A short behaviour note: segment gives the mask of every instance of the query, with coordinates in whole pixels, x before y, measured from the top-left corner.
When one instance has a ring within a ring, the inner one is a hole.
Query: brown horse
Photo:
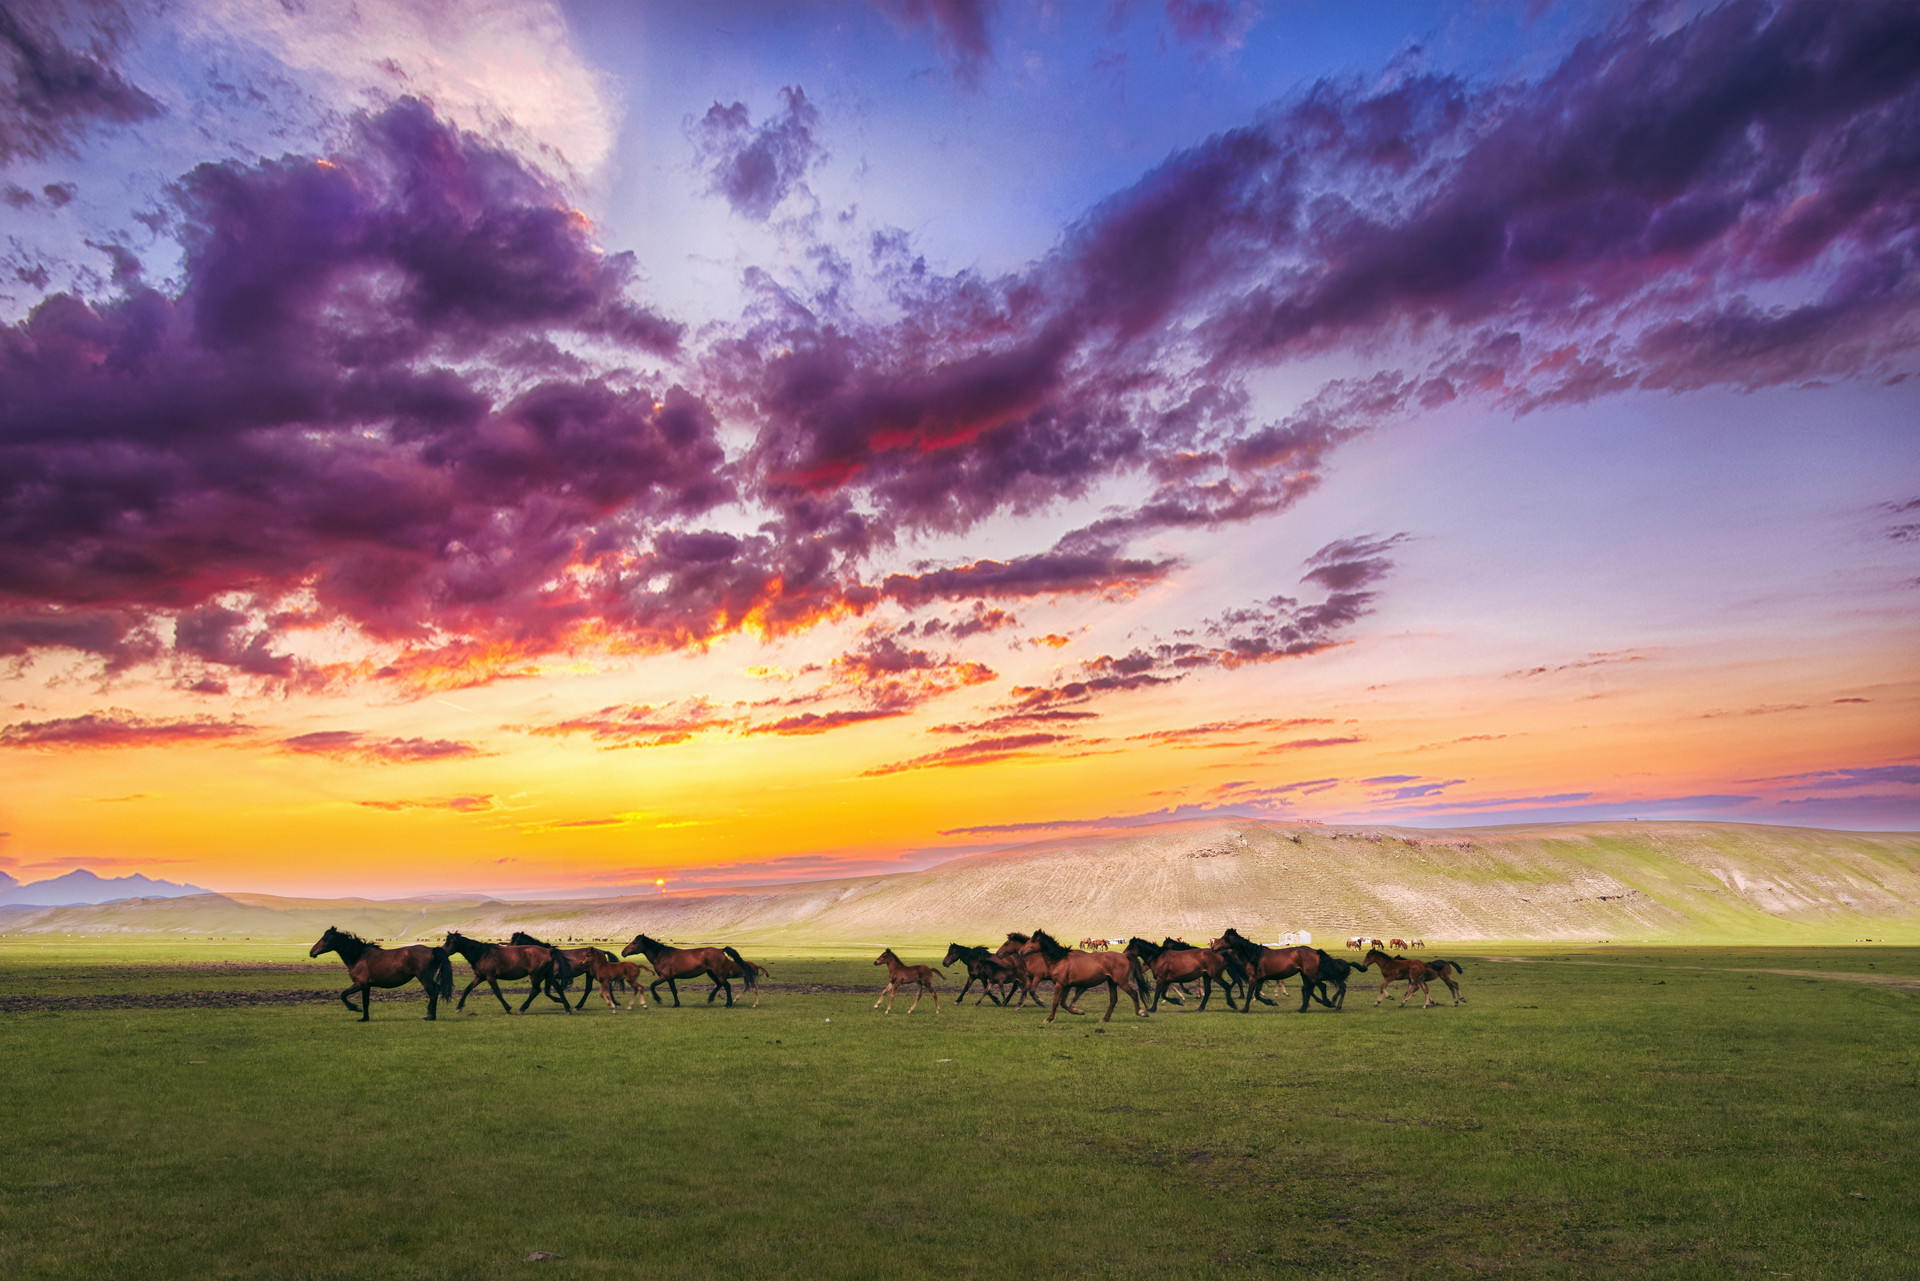
[[[622,949],[622,957],[643,953],[658,977],[649,985],[649,992],[658,1000],[657,989],[664,981],[669,987],[675,1009],[680,1007],[676,980],[705,975],[714,981],[715,986],[708,998],[709,1005],[716,995],[724,991],[728,1009],[735,1003],[730,980],[740,978],[747,989],[755,992],[756,1007],[758,1002],[757,980],[754,968],[732,947],[675,948],[661,943],[642,933]]]
[[[1277,1002],[1261,993],[1256,992],[1250,998],[1243,995],[1241,1004],[1245,1005],[1249,999],[1256,999],[1269,1006],[1277,1006]],[[1223,937],[1210,939],[1209,946],[1212,950],[1230,952],[1227,946],[1227,940]],[[1276,977],[1272,981],[1276,983],[1283,998],[1290,995],[1283,977]],[[1243,977],[1245,975],[1244,965],[1240,972]]]
[[[559,1002],[569,1015],[573,1012],[563,989],[573,972],[564,954],[548,947],[531,945],[501,945],[472,940],[457,931],[446,935],[445,949],[460,955],[472,966],[474,977],[461,995],[455,1010],[463,1009],[465,1000],[480,983],[486,982],[509,1014],[514,1012],[499,988],[499,980],[532,979],[528,995],[519,1010],[524,1013],[544,987],[549,997]]]
[[[745,959],[730,947],[723,949],[723,965],[719,967],[723,973],[718,976],[721,983],[736,979],[747,980],[744,986],[753,993],[753,1008],[758,1008],[760,997],[759,978],[766,976],[768,972],[766,968]],[[709,1004],[718,992],[718,983],[715,990],[709,994]]]
[[[510,937],[509,944],[516,946],[534,946],[547,948],[565,956],[574,976],[584,976],[584,990],[575,1008],[582,1009],[593,994],[595,980],[590,971],[597,950],[590,947],[562,949],[553,944],[535,937],[523,931],[517,931]],[[570,978],[559,986],[563,994],[572,983]]]
[[[1437,958],[1430,961],[1388,956],[1376,948],[1367,954],[1366,960],[1376,966],[1382,974],[1380,993],[1376,1000],[1376,1007],[1387,997],[1391,983],[1405,980],[1407,987],[1400,1004],[1404,1006],[1416,989],[1426,997],[1422,1009],[1428,1008],[1435,1003],[1427,986],[1430,980],[1438,978],[1449,988],[1456,1005],[1465,1001],[1451,974],[1463,972],[1458,963]]]
[[[339,995],[349,1010],[361,1014],[361,1021],[370,1021],[370,988],[397,989],[418,978],[428,995],[429,1007],[425,1019],[436,1020],[438,1000],[452,996],[452,966],[445,949],[416,945],[387,949],[330,926],[308,952],[314,958],[333,950],[346,965],[354,984]],[[357,991],[361,999],[359,1007],[349,998]]]
[[[1053,981],[1050,967],[1046,958],[1030,948],[1031,936],[1011,931],[996,955],[1012,967],[1013,979],[1021,994],[1013,1008],[1022,1008],[1030,997],[1036,1005],[1041,1003],[1039,988],[1040,983]],[[1083,1013],[1068,997],[1065,1006],[1069,1012],[1077,1015]]]
[[[1424,965],[1448,987],[1454,999],[1454,1004],[1464,1003],[1466,999],[1452,975],[1463,974],[1463,969],[1457,962],[1440,958],[1422,958],[1420,963]]]
[[[996,956],[983,946],[975,947],[951,943],[941,964],[943,968],[958,963],[965,964],[968,976],[955,1004],[962,1003],[967,992],[976,980],[981,984],[984,996],[998,1006],[1004,1002],[992,990],[995,985],[1005,986],[1009,997],[1015,980],[1013,963]]]
[[[886,1013],[890,1015],[894,996],[902,983],[914,983],[919,987],[908,1013],[913,1013],[922,994],[933,994],[935,1013],[939,1014],[939,998],[933,968],[926,965],[905,965],[891,948],[886,948],[874,962],[876,966],[883,965],[887,968],[889,981],[882,990],[880,999],[876,1000],[875,1009],[880,1008],[882,999],[886,1004]]]
[[[1249,975],[1248,989],[1240,1011],[1249,1012],[1263,982],[1299,975],[1303,981],[1302,1003],[1298,1012],[1306,1014],[1316,986],[1320,981],[1320,951],[1308,946],[1269,948],[1246,939],[1233,928],[1228,928],[1219,943],[1235,956]]]
[[[1136,936],[1128,941],[1123,954],[1138,959],[1154,981],[1154,994],[1149,1010],[1155,1013],[1167,989],[1175,984],[1197,980],[1202,984],[1202,995],[1197,1012],[1205,1010],[1215,982],[1220,982],[1223,996],[1231,1010],[1235,1008],[1228,984],[1228,971],[1240,969],[1238,961],[1229,954],[1207,949],[1166,947]]]
[[[1138,957],[1111,953],[1099,954],[1066,948],[1042,930],[1036,930],[1028,942],[1021,947],[1021,955],[1037,955],[1044,959],[1055,987],[1053,1005],[1045,1021],[1051,1023],[1069,992],[1083,992],[1104,983],[1109,989],[1110,1005],[1101,1022],[1110,1021],[1117,1004],[1118,991],[1125,991],[1134,1002],[1136,1015],[1140,1017],[1149,1015],[1140,991],[1147,983]],[[1068,1005],[1070,1012],[1078,1012]]]
[[[644,967],[639,964],[620,960],[611,953],[601,949],[586,949],[590,955],[583,968],[587,976],[587,987],[590,994],[595,983],[600,985],[603,997],[611,1010],[619,1009],[614,993],[623,984],[630,994],[627,1009],[633,1010],[636,1000],[643,1010],[646,1004],[641,977]]]

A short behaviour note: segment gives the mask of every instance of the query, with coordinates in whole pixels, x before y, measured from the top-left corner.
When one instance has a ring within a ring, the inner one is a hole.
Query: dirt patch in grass
[[[133,1009],[188,1009],[310,1004],[337,1001],[337,992],[332,990],[214,990],[183,993],[40,995],[0,996],[0,1013],[64,1012]],[[423,992],[375,992],[375,999],[382,1001],[423,1000]]]

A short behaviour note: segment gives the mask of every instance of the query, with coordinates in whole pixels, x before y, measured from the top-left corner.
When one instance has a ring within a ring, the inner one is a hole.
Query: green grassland
[[[418,1000],[377,1001],[366,1025],[334,1002],[233,1008],[95,1010],[12,1001],[1,1016],[0,1278],[986,1277],[1887,1277],[1907,1275],[1920,1251],[1920,1199],[1912,1173],[1920,1126],[1920,949],[1487,947],[1464,949],[1466,1006],[1374,1009],[1370,979],[1342,1014],[1175,1009],[1109,1023],[976,1006],[876,1014],[871,954],[835,946],[762,957],[776,980],[757,1010],[705,1005],[705,983],[683,986],[684,1008],[565,1016],[549,1001],[509,1018],[483,989],[460,1015],[427,1024]],[[120,945],[45,943],[0,947],[0,996],[339,989],[345,971],[268,942]]]

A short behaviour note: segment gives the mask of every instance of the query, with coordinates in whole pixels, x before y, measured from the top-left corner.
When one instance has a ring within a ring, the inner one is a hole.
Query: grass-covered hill
[[[13,938],[126,934],[304,939],[334,923],[383,940],[437,938],[450,927],[496,937],[518,928],[576,938],[618,939],[643,930],[671,940],[727,938],[773,946],[984,939],[1039,924],[1065,937],[1175,934],[1195,938],[1230,924],[1259,937],[1308,928],[1319,943],[1359,933],[1430,939],[1825,941],[1920,939],[1920,833],[1863,833],[1725,823],[1651,822],[1540,824],[1444,830],[1253,821],[1201,821],[1034,843],[953,860],[919,872],[711,893],[552,902],[315,900],[232,893],[0,914],[0,933]]]

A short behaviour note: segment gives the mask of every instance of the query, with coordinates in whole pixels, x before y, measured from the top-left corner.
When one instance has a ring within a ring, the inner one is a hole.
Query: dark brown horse
[[[1230,951],[1247,971],[1249,982],[1241,1012],[1249,1011],[1261,985],[1267,981],[1281,980],[1284,994],[1284,978],[1300,975],[1303,981],[1302,999],[1299,1013],[1306,1013],[1316,987],[1320,980],[1320,959],[1324,954],[1312,947],[1304,946],[1270,948],[1254,943],[1229,927],[1219,941],[1219,945]]]
[[[332,950],[346,965],[354,984],[339,995],[349,1010],[359,1013],[362,1021],[370,1021],[370,988],[396,989],[418,979],[427,992],[429,1007],[425,1019],[436,1020],[438,1000],[452,996],[452,965],[445,950],[416,944],[388,950],[352,934],[330,926],[310,950],[310,957],[318,957]],[[356,1007],[350,996],[358,991],[361,1003]]]
[[[1010,965],[1012,980],[1021,995],[1012,1008],[1022,1008],[1030,997],[1036,1005],[1041,1003],[1038,984],[1052,981],[1050,968],[1044,956],[1028,948],[1031,936],[1018,932],[1009,932],[1005,942],[995,951],[995,957]],[[1082,1013],[1069,998],[1065,1006],[1069,1012],[1077,1015]]]
[[[1329,954],[1323,950],[1316,949],[1319,953],[1319,979],[1311,986],[1316,989],[1314,998],[1330,1009],[1343,1009],[1348,980],[1354,971],[1365,971],[1370,967],[1364,962],[1356,963]],[[1328,995],[1329,986],[1337,990],[1331,1000]]]
[[[1155,1013],[1167,989],[1177,983],[1199,981],[1203,987],[1198,1011],[1205,1011],[1215,982],[1221,983],[1223,997],[1231,1010],[1235,1008],[1228,987],[1229,970],[1240,970],[1239,962],[1230,954],[1211,949],[1183,948],[1171,949],[1136,936],[1128,941],[1123,954],[1138,959],[1154,983],[1154,994],[1149,1010]]]
[[[715,986],[708,998],[708,1004],[724,990],[728,1008],[735,1004],[731,980],[739,978],[746,988],[755,992],[756,1007],[758,1002],[757,979],[754,967],[732,947],[675,948],[661,943],[642,933],[636,936],[622,951],[622,957],[643,953],[658,977],[649,985],[649,992],[658,1000],[657,989],[664,981],[669,987],[675,1009],[681,1007],[677,992],[677,979],[705,976],[713,980]]]
[[[981,984],[984,997],[999,1006],[1003,1000],[991,990],[996,985],[1005,986],[1009,997],[1014,983],[1014,967],[1011,961],[1000,958],[983,946],[966,946],[951,942],[941,967],[964,963],[968,977],[955,1003],[962,1003],[967,991],[976,980]]]
[[[574,976],[584,976],[584,991],[575,1009],[583,1008],[593,993],[595,980],[589,973],[596,949],[590,947],[562,949],[556,945],[537,938],[523,931],[516,931],[510,938],[509,945],[544,947],[564,955]],[[562,994],[571,986],[571,975],[566,982],[559,984]]]
[[[1109,988],[1110,1006],[1100,1022],[1110,1022],[1119,991],[1125,991],[1134,1002],[1136,1015],[1145,1018],[1148,1013],[1141,994],[1147,980],[1138,958],[1123,954],[1086,952],[1067,948],[1042,930],[1036,930],[1019,953],[1024,956],[1037,955],[1044,960],[1055,987],[1053,1005],[1045,1021],[1051,1023],[1070,992],[1082,992],[1102,984]],[[1078,1013],[1069,1003],[1069,1011]]]
[[[568,1014],[574,1012],[563,990],[573,971],[564,954],[544,946],[526,945],[502,945],[473,940],[456,931],[446,935],[445,949],[460,955],[472,966],[474,977],[462,993],[456,1008],[462,1009],[467,998],[480,983],[486,982],[509,1014],[514,1012],[499,988],[499,980],[531,979],[531,988],[519,1011],[524,1013],[544,988],[550,998],[559,1002]]]
[[[880,999],[876,1000],[875,1009],[879,1008],[883,999],[886,1004],[886,1013],[890,1014],[893,1000],[901,983],[917,984],[918,989],[908,1013],[913,1013],[922,994],[933,994],[935,1013],[939,1014],[939,999],[933,967],[925,965],[907,965],[888,947],[873,961],[876,966],[883,965],[887,968],[889,981],[882,990]]]

